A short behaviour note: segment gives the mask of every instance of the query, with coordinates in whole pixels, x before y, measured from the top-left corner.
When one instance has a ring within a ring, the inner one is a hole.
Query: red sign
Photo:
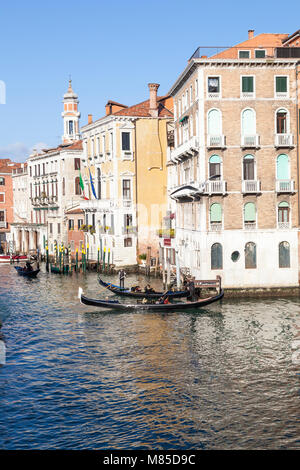
[[[165,238],[164,241],[164,246],[171,246],[171,238]]]

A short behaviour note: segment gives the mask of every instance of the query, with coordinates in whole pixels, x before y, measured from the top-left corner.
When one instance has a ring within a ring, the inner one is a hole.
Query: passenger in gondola
[[[167,297],[163,300],[163,304],[169,304],[170,303],[169,298],[170,297]]]
[[[197,299],[196,291],[195,287],[194,278],[192,278],[188,281],[187,285],[187,289],[189,294],[187,298],[190,302],[195,302]]]
[[[145,288],[145,293],[153,293],[154,291],[154,290],[150,285],[149,283]]]
[[[30,262],[27,261],[25,267],[24,266],[24,271],[29,272],[33,271],[33,269]]]
[[[142,303],[143,304],[147,304],[148,302],[147,298],[143,298]]]

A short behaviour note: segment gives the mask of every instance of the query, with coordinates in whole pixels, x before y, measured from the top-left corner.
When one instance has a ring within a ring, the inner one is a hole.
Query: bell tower
[[[69,86],[67,91],[64,95],[63,100],[64,110],[62,113],[63,120],[64,130],[62,138],[63,143],[70,143],[80,139],[79,124],[80,112],[78,112],[78,95],[73,92],[72,85],[72,81],[73,80],[69,79]]]

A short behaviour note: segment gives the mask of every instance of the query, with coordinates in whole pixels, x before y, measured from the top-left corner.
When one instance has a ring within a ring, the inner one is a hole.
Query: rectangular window
[[[128,132],[122,132],[122,150],[125,151],[129,151],[130,149],[130,133]]]
[[[132,247],[132,238],[128,237],[127,236],[124,240],[124,247]]]
[[[0,222],[4,222],[5,220],[5,211],[0,211]]]
[[[4,203],[5,201],[5,193],[0,193],[0,203]]]
[[[61,225],[59,222],[57,225],[57,234],[60,234],[61,232]]]
[[[248,50],[244,50],[246,51],[239,51],[239,56],[240,60],[242,58],[250,58],[250,51]]]
[[[131,189],[130,180],[126,179],[123,180],[123,185],[122,189],[123,199],[131,199]]]
[[[254,77],[252,76],[243,76],[242,79],[242,92],[245,93],[253,93],[254,91]]]
[[[76,170],[80,170],[80,158],[74,158],[74,169]]]
[[[49,223],[49,233],[52,234],[53,232],[53,227],[52,223]]]
[[[266,51],[264,50],[255,50],[255,58],[265,58],[266,54]]]
[[[277,76],[276,79],[276,93],[287,93],[287,77],[285,76]]]
[[[219,77],[208,77],[208,93],[220,93],[220,81]]]
[[[68,223],[69,221],[68,226],[69,230],[74,230],[74,221],[73,219],[69,219]]]
[[[78,219],[78,230],[80,230],[80,229],[83,224],[83,219]]]

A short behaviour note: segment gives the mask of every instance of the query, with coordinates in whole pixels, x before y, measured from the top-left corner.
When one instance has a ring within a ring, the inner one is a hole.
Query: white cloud
[[[33,151],[34,148],[38,151],[47,148],[47,144],[40,142],[37,143],[31,147],[30,147],[25,144],[20,142],[15,143],[4,146],[0,146],[0,158],[9,158],[13,161],[18,162],[24,162],[29,156]]]

